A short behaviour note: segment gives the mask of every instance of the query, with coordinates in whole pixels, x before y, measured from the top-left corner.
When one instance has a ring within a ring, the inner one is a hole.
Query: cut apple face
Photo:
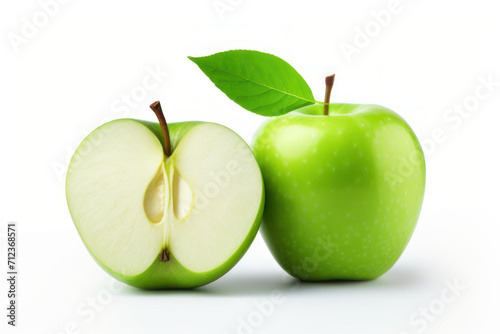
[[[159,125],[130,119],[123,119],[108,123],[98,128],[85,139],[77,150],[68,170],[66,189],[68,205],[75,224],[88,249],[99,263],[114,276],[129,284],[147,288],[187,287],[203,285],[221,276],[235,264],[248,248],[258,229],[263,207],[263,185],[260,170],[250,149],[238,135],[224,126],[211,123],[175,123],[168,126],[173,139],[172,156],[166,157],[158,133]]]

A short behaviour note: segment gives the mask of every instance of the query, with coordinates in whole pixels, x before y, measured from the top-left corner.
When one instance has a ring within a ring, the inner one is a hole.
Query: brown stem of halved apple
[[[329,115],[329,106],[330,98],[334,82],[335,74],[328,76],[325,79],[326,88],[325,92],[324,105],[324,109],[323,114],[325,115]]]
[[[166,121],[159,101],[154,101],[150,106],[151,110],[152,109],[156,115],[158,119],[163,133],[164,141],[164,151],[166,156],[169,157],[171,154],[171,146],[167,123]]]

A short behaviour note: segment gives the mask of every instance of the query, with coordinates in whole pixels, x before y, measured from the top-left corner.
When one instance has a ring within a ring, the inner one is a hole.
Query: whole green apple
[[[422,205],[425,182],[425,166],[423,152],[415,135],[407,123],[390,109],[375,105],[336,104],[318,104],[305,107],[285,115],[269,119],[254,136],[253,150],[264,177],[266,196],[261,232],[267,244],[278,263],[292,276],[305,280],[327,280],[336,279],[359,280],[376,278],[389,270],[400,256],[408,243],[416,225]],[[325,101],[329,99],[328,88]]]
[[[318,102],[304,79],[290,64],[274,55],[253,50],[230,50],[206,56],[190,58],[222,92],[242,107],[259,115],[271,117],[254,136],[253,150],[264,177],[266,198],[262,224],[262,234],[275,258],[284,269],[295,277],[310,280],[351,279],[372,279],[385,273],[399,258],[413,233],[422,205],[425,181],[425,164],[421,147],[414,133],[402,118],[387,108],[374,105],[329,104],[335,75],[327,76],[324,103]]]
[[[71,161],[66,179],[66,196],[71,215],[82,239],[93,257],[104,270],[119,280],[132,286],[149,289],[197,287],[214,281],[233,267],[248,249],[258,230],[263,209],[264,198],[262,176],[250,149],[236,133],[221,125],[201,122],[190,122],[166,124],[159,102],[151,105],[160,120],[160,124],[130,119],[120,119],[105,124],[96,129],[81,143]]]

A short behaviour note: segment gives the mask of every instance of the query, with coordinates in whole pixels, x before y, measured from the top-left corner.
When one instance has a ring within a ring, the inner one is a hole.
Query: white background
[[[498,284],[500,247],[498,243],[499,155],[500,87],[493,87],[490,96],[480,99],[473,97],[482,78],[500,82],[499,9],[494,0],[461,1],[401,0],[398,13],[392,15],[389,23],[380,28],[371,13],[389,9],[390,0],[362,1],[322,1],[210,0],[190,1],[70,0],[44,23],[41,5],[36,0],[2,2],[0,10],[1,40],[1,123],[1,226],[12,220],[19,224],[19,326],[8,333],[71,333],[74,326],[79,333],[421,333],[499,333],[500,291]],[[297,283],[276,264],[259,235],[244,258],[227,275],[208,286],[190,291],[146,292],[118,284],[96,265],[85,249],[70,218],[64,198],[64,167],[79,142],[105,119],[128,117],[155,120],[148,103],[160,99],[169,121],[198,120],[218,122],[230,127],[248,141],[263,118],[245,111],[225,97],[186,56],[200,56],[235,48],[255,49],[276,54],[293,65],[309,83],[317,99],[322,99],[324,76],[335,72],[337,76],[332,98],[336,102],[377,103],[395,110],[410,123],[420,140],[426,144],[427,184],[422,214],[410,244],[396,265],[378,280],[359,283]],[[151,68],[169,73],[131,107],[115,111],[123,96],[138,91]],[[371,28],[372,37],[349,58],[342,51],[342,45],[353,44],[359,29]],[[38,31],[15,47],[8,38],[22,35],[23,26],[37,16]],[[466,103],[471,111],[455,123],[444,120],[449,108]],[[6,328],[6,285],[4,279],[0,280],[1,332]],[[462,285],[452,302],[445,303],[441,296],[451,281]],[[273,304],[271,312],[261,312],[258,306],[272,302],[272,292],[283,294],[279,304]],[[225,4],[231,8],[220,14],[213,4]],[[2,254],[5,258],[5,227],[2,227]],[[94,297],[98,299],[95,312],[89,305]],[[430,308],[430,317],[424,318],[421,313]]]

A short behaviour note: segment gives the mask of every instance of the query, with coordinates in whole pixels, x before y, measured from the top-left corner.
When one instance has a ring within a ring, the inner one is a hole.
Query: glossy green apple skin
[[[133,287],[145,289],[171,289],[194,288],[202,286],[212,282],[223,276],[241,259],[248,249],[253,241],[259,229],[265,201],[263,192],[261,202],[257,216],[245,240],[237,250],[226,262],[210,271],[200,273],[191,271],[180,264],[172,253],[170,256],[170,260],[166,262],[160,262],[160,253],[157,258],[147,270],[139,275],[135,276],[125,276],[111,269],[104,265],[95,257],[90,248],[86,245],[87,249],[101,268],[116,279]],[[184,135],[201,122],[181,122],[168,124],[172,151],[173,153]],[[159,124],[140,120],[132,120],[142,124],[149,128],[158,138],[164,146],[162,130]]]
[[[425,185],[425,164],[422,149],[415,135],[407,123],[397,114],[386,108],[375,105],[331,104],[328,116],[323,116],[323,105],[309,106],[283,116],[270,119],[259,129],[254,138],[253,151],[263,173],[266,195],[266,200],[261,230],[264,238],[275,259],[292,276],[305,280],[361,280],[379,277],[391,268],[400,256],[408,243],[416,225],[422,205]]]

